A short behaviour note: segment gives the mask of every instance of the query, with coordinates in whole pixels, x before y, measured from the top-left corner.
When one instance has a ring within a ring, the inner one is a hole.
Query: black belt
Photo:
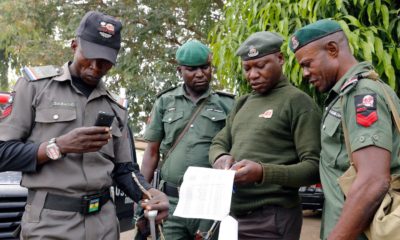
[[[164,181],[163,191],[167,196],[174,197],[178,198],[179,196],[179,190],[177,186],[171,183],[165,182]]]
[[[47,194],[45,202],[43,208],[48,209],[61,211],[78,212],[84,215],[88,215],[90,214],[99,212],[101,210],[102,206],[106,204],[111,198],[109,190],[108,189],[101,192],[89,195],[82,196],[81,198],[76,197],[72,197],[48,193]],[[30,189],[28,192],[27,204],[31,204],[36,192]]]

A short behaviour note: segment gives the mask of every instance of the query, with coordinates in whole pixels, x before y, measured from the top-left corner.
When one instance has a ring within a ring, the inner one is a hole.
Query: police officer
[[[159,160],[160,152],[163,156],[161,174],[163,192],[167,194],[170,201],[170,215],[163,226],[166,239],[194,239],[196,231],[205,232],[211,227],[212,221],[193,219],[188,219],[172,216],[178,201],[178,188],[182,181],[183,175],[189,166],[212,167],[208,162],[208,151],[213,137],[225,125],[225,120],[234,102],[232,95],[213,91],[210,86],[212,74],[211,59],[211,53],[208,47],[196,40],[185,42],[176,52],[177,70],[184,82],[181,86],[167,90],[159,95],[153,107],[144,137],[148,142],[143,159],[142,172],[147,181],[151,181]]]
[[[115,63],[121,42],[121,22],[112,17],[99,12],[91,11],[84,16],[76,32],[76,39],[72,40],[71,47],[74,53],[73,61],[66,63],[61,69],[51,66],[31,68],[24,68],[24,77],[19,79],[13,91],[10,110],[0,121],[0,141],[8,145],[7,150],[16,153],[15,143],[26,144],[26,148],[34,146],[34,150],[26,151],[34,161],[30,163],[34,165],[34,171],[24,173],[20,184],[28,189],[28,199],[22,219],[21,239],[119,239],[119,234],[115,208],[110,199],[109,187],[114,179],[122,190],[130,197],[136,201],[140,200],[144,194],[152,199],[143,205],[145,208],[159,210],[158,220],[167,217],[168,201],[165,195],[147,184],[141,175],[136,175],[137,183],[132,179],[132,151],[128,137],[127,118],[127,111],[107,89],[101,79]],[[93,126],[99,110],[115,115],[111,126]]]
[[[389,186],[390,173],[400,173],[399,159],[400,137],[392,120],[390,112],[382,90],[379,86],[377,76],[371,64],[366,62],[360,62],[353,56],[347,38],[337,21],[324,19],[303,27],[294,33],[290,41],[290,46],[303,70],[303,75],[319,92],[328,93],[325,103],[326,106],[322,121],[321,139],[322,147],[320,165],[320,173],[325,195],[325,200],[321,233],[321,239],[366,239],[361,234],[372,218]],[[357,177],[349,191],[346,200],[336,180],[346,171],[350,164],[347,151],[351,152],[354,165],[357,170]],[[350,149],[346,149],[343,133],[342,119],[348,130]],[[389,86],[385,85],[397,107],[399,102],[395,94]]]
[[[318,164],[320,147],[318,126],[320,122],[320,111],[316,105],[310,97],[290,84],[288,80],[282,73],[282,67],[284,59],[280,50],[283,40],[278,34],[271,32],[256,32],[247,38],[236,51],[236,55],[241,57],[245,77],[253,89],[251,93],[239,98],[232,110],[225,127],[215,137],[210,148],[209,159],[215,169],[231,169],[236,171],[234,181],[235,186],[232,198],[231,213],[239,222],[239,239],[243,240],[248,239],[299,239],[302,223],[302,214],[298,192],[300,186],[312,184],[318,181]]]

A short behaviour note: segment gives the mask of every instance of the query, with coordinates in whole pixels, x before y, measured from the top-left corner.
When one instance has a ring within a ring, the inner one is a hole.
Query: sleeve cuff
[[[383,137],[379,134],[374,134],[372,135],[364,135],[354,138],[351,144],[351,148],[352,152],[356,151],[362,148],[370,146],[376,146],[387,150],[392,153],[392,142],[390,141],[385,137]]]
[[[209,161],[212,166],[218,158],[223,155],[230,155],[230,154],[224,151],[223,151],[217,150],[219,151],[214,151],[209,153]]]
[[[158,131],[156,131],[152,129],[147,129],[145,133],[143,138],[147,141],[148,141],[152,142],[157,141],[161,142],[163,138],[162,133],[161,133]]]
[[[287,182],[288,176],[288,172],[285,166],[270,164],[261,163],[263,170],[263,175],[262,180],[260,183],[256,183],[256,185],[273,184],[278,184],[282,185],[283,183]]]

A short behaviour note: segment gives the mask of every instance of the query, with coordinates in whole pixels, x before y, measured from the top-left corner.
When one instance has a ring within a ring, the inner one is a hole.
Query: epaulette
[[[359,79],[358,75],[356,75],[350,78],[344,83],[340,89],[340,95],[342,96],[346,94],[356,86],[359,80]]]
[[[361,79],[370,79],[374,81],[378,80],[379,78],[379,76],[377,72],[373,70],[369,70],[369,71],[358,74],[354,76],[345,82],[342,86],[340,90],[340,95],[344,95],[348,93],[350,90],[354,88]]]
[[[63,74],[63,72],[62,68],[54,66],[55,65],[47,65],[49,66],[29,67],[25,66],[21,71],[22,75],[29,81],[33,81],[45,79],[49,79],[56,76]]]
[[[156,94],[157,99],[158,98],[164,94],[177,88],[177,86],[169,88],[168,88],[164,90],[163,90],[160,92]]]
[[[122,108],[126,109],[128,105],[128,103],[127,99],[116,94],[109,91],[107,91],[109,97]]]
[[[235,98],[236,96],[236,95],[231,93],[217,90],[218,91],[214,91],[219,95],[226,96],[231,98]]]

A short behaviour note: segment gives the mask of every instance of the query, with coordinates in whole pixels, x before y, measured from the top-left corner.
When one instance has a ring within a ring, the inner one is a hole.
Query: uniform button
[[[168,121],[171,122],[172,118],[169,118]]]
[[[189,126],[192,128],[195,126],[192,124]]]
[[[324,125],[323,124],[322,129],[325,130],[326,126]]]
[[[380,139],[379,138],[379,136],[377,135],[373,135],[373,139],[376,140]]]
[[[214,120],[217,118],[213,117],[210,119]]]
[[[59,118],[59,116],[60,115],[57,114],[53,115],[53,119],[56,120],[60,119]]]
[[[363,136],[362,135],[359,139],[360,142],[364,142],[365,141],[365,137]]]

